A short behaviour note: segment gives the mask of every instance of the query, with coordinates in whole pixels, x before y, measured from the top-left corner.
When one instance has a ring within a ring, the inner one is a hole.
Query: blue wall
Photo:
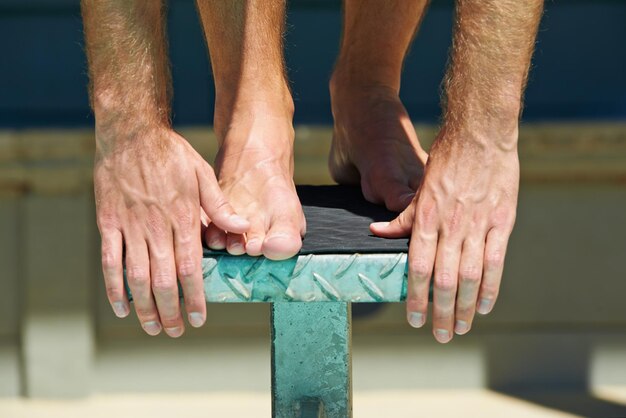
[[[626,119],[626,1],[569,1],[547,2],[526,100],[525,120],[565,119]],[[87,81],[78,1],[60,0],[0,0],[0,48],[3,57],[0,63],[0,127],[65,126],[85,126],[93,123],[85,91]],[[339,2],[327,0],[305,1],[292,1],[289,10],[289,31],[287,35],[287,60],[297,108],[295,121],[310,123],[331,123],[327,83],[337,50],[341,22]],[[170,7],[169,27],[175,94],[173,109],[175,124],[210,124],[213,108],[213,92],[204,42],[192,0],[173,0]],[[415,121],[436,122],[439,116],[439,89],[450,41],[452,2],[434,0],[406,62],[401,95]]]

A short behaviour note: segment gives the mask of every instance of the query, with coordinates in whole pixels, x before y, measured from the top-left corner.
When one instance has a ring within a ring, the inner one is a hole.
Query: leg
[[[216,107],[214,124],[220,147],[216,162],[216,169],[221,187],[230,203],[252,223],[248,235],[227,234],[211,226],[207,229],[206,239],[209,246],[216,249],[225,248],[232,254],[264,255],[273,259],[283,259],[295,255],[301,246],[301,238],[305,232],[305,221],[293,182],[293,147],[294,133],[292,125],[293,103],[287,84],[283,63],[282,38],[285,15],[285,0],[212,1],[198,0],[198,7],[209,47],[216,88]]]
[[[421,148],[409,117],[398,96],[403,59],[426,8],[427,0],[406,1],[398,0],[381,1],[375,0],[345,0],[344,33],[340,52],[330,86],[335,127],[329,165],[332,176],[339,183],[360,183],[365,197],[370,201],[384,204],[391,210],[402,210],[409,204],[420,179],[423,166],[427,156]]]

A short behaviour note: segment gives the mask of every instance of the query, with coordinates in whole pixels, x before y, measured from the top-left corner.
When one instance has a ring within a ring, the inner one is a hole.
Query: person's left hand
[[[500,147],[490,143],[468,140],[466,136],[442,132],[432,148],[421,185],[410,205],[392,222],[371,224],[371,231],[378,236],[393,238],[411,235],[408,264],[407,320],[414,327],[420,328],[426,321],[431,277],[434,269],[433,330],[436,339],[443,344],[450,341],[454,333],[461,335],[469,332],[476,311],[485,315],[492,310],[499,291],[507,245],[515,221],[519,182],[519,164],[516,146]]]

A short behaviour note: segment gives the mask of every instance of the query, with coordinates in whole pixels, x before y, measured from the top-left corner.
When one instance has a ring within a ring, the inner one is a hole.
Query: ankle
[[[372,65],[366,65],[363,63],[358,63],[348,58],[340,57],[337,62],[329,83],[331,94],[340,94],[345,91],[380,92],[391,93],[395,95],[399,95],[400,83],[401,67],[395,69],[396,65],[388,63],[376,63]]]
[[[395,98],[399,98],[399,86],[389,80],[378,78],[364,78],[348,74],[335,70],[330,80],[329,87],[332,101],[341,101],[344,97],[347,99],[366,96],[366,97]]]
[[[216,97],[214,117],[214,128],[218,138],[223,138],[233,125],[237,125],[247,120],[261,116],[265,118],[271,117],[288,120],[291,124],[294,112],[294,103],[289,89],[285,82],[284,85],[271,91],[266,91],[263,89],[240,89],[245,94],[217,93]]]

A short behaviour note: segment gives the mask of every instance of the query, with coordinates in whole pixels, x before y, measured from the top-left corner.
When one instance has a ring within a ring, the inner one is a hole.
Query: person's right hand
[[[248,221],[237,215],[223,196],[211,167],[181,136],[167,128],[155,128],[139,133],[124,133],[96,129],[96,154],[94,174],[97,220],[102,240],[102,264],[107,295],[117,317],[126,317],[130,311],[123,281],[123,251],[124,247],[127,279],[133,298],[137,315],[146,334],[158,335],[163,327],[170,337],[179,337],[184,331],[177,281],[181,282],[188,319],[192,326],[199,327],[206,321],[206,307],[202,277],[201,208],[218,227],[228,232],[245,233],[249,227]]]

